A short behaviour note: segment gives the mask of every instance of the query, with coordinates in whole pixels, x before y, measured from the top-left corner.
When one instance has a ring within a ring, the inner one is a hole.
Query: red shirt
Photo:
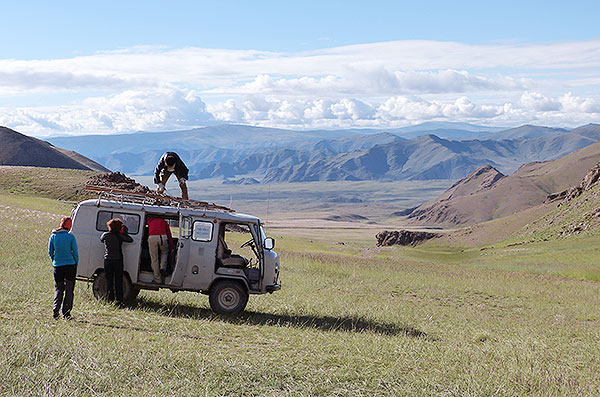
[[[168,224],[164,219],[160,218],[149,218],[146,223],[148,226],[148,235],[166,235],[168,238],[170,247],[173,247],[173,242],[170,228]]]

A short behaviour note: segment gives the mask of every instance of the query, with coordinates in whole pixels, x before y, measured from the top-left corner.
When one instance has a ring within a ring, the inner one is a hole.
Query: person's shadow
[[[153,311],[161,315],[170,317],[198,319],[215,318],[235,324],[266,325],[311,329],[316,329],[324,331],[340,331],[361,333],[370,332],[392,336],[401,335],[420,338],[427,338],[427,333],[409,326],[401,326],[358,317],[343,316],[339,317],[310,315],[276,314],[246,311],[234,316],[221,316],[216,314],[209,309],[183,304],[166,304],[147,299],[140,296],[131,307],[133,309],[138,308],[144,310]]]

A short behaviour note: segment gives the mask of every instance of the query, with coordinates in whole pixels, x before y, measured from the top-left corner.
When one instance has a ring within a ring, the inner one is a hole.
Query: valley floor
[[[51,321],[51,304],[53,293],[52,268],[46,252],[48,236],[61,217],[70,213],[71,203],[0,192],[0,318],[0,395],[365,395],[600,395],[600,288],[599,238],[577,237],[558,241],[473,247],[447,247],[430,244],[418,248],[378,247],[363,229],[322,229],[311,236],[288,229],[272,229],[281,258],[282,290],[269,296],[251,296],[246,312],[235,319],[213,315],[205,296],[191,293],[142,292],[134,306],[121,309],[95,300],[88,285],[77,282],[74,311],[75,321]]]

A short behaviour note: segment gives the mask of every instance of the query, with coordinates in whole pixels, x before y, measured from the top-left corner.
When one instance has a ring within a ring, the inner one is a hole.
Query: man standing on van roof
[[[188,200],[188,194],[186,182],[187,182],[189,170],[179,156],[174,152],[166,152],[160,159],[155,169],[154,176],[154,183],[158,185],[158,192],[163,194],[168,178],[174,173],[179,183],[181,191],[182,197],[184,200]]]

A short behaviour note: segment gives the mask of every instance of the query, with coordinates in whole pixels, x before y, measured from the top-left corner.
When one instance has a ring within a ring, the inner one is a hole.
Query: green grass
[[[85,198],[97,197],[97,194],[92,194],[84,190],[86,182],[94,175],[100,174],[97,172],[91,171],[37,167],[0,166],[0,193],[8,193],[22,195],[30,195],[38,197],[57,198],[64,200],[81,200]]]
[[[0,194],[0,220],[4,229],[0,236],[0,395],[346,395],[350,396],[393,395],[474,395],[598,395],[600,391],[600,313],[598,309],[600,286],[594,282],[577,281],[579,272],[597,271],[597,241],[593,236],[509,246],[469,248],[426,247],[416,248],[377,248],[367,241],[336,244],[342,237],[313,240],[287,236],[277,240],[276,250],[281,254],[283,290],[271,295],[251,297],[245,314],[232,318],[213,315],[205,296],[191,293],[141,292],[136,305],[123,309],[95,301],[87,284],[77,282],[74,310],[75,321],[51,321],[52,268],[45,250],[50,231],[72,206],[55,200]]]

